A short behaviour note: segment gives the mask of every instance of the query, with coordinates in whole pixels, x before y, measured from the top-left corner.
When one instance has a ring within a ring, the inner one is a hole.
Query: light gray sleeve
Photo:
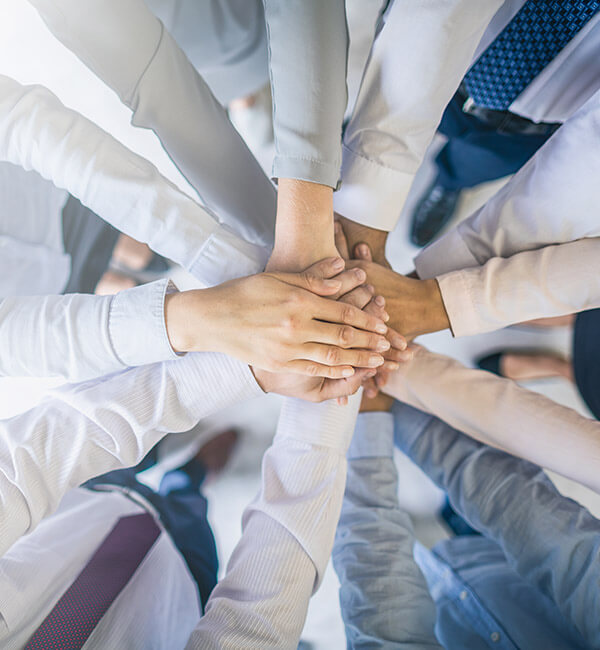
[[[133,111],[132,123],[136,126],[152,129],[159,138],[170,157],[197,192],[202,200],[222,221],[247,240],[258,245],[273,246],[276,200],[275,189],[229,120],[224,109],[168,32],[141,0],[85,0],[30,0],[52,33],[118,95],[122,102]]]
[[[600,582],[600,523],[583,507],[559,493],[543,471],[537,466],[476,442],[438,419],[398,402],[394,407],[396,444],[441,488],[445,490],[453,507],[476,529],[499,544],[509,562],[519,575],[553,600],[566,619],[571,621],[592,647],[600,647],[600,618],[589,613],[598,609],[598,586]],[[568,453],[568,432],[565,430],[565,453]]]
[[[414,535],[409,516],[400,510],[397,493],[398,485],[397,471],[393,459],[393,417],[387,413],[364,413],[359,416],[352,443],[348,455],[348,474],[344,499],[333,551],[333,564],[341,583],[340,600],[346,632],[348,648],[417,648],[428,649],[440,647],[434,636],[436,610],[423,576],[413,557]]]
[[[344,0],[264,0],[269,50],[276,152],[272,174],[274,178],[294,178],[336,187],[340,176],[342,123],[347,100],[346,77],[348,38]]]

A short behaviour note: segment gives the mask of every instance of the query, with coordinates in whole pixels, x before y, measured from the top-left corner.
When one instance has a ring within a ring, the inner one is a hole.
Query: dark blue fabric
[[[217,581],[218,561],[215,540],[207,518],[207,501],[200,491],[200,487],[205,475],[204,467],[196,461],[192,461],[182,468],[166,473],[157,492],[138,481],[135,474],[139,467],[113,471],[87,482],[84,486],[91,488],[102,485],[115,485],[135,491],[151,503],[159,514],[161,522],[185,560],[198,588],[203,609]]]
[[[600,0],[528,0],[504,29],[473,65],[464,78],[464,83],[470,96],[478,106],[499,110],[507,110],[511,104],[526,87],[555,57],[580,30],[600,10]]]
[[[499,133],[496,129],[485,124],[477,118],[462,111],[463,101],[456,95],[451,101],[445,111],[438,130],[448,137],[448,141],[436,158],[438,173],[437,182],[448,190],[457,190],[470,187],[516,173],[536,152],[547,140],[551,135],[528,135]]]
[[[597,419],[600,419],[600,308],[582,312],[577,315],[574,328],[573,351],[573,359],[575,379],[578,389],[587,405]]]

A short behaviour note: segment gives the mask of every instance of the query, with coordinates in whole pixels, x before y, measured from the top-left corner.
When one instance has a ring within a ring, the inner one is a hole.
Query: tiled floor
[[[51,88],[68,105],[89,116],[133,149],[151,159],[162,172],[187,191],[194,193],[170,162],[152,133],[130,127],[128,111],[122,107],[113,93],[104,87],[69,53],[52,39],[35,13],[24,0],[2,0],[0,27],[0,74],[8,74],[23,82],[41,82]],[[218,415],[202,425],[203,436],[222,426],[236,424],[243,432],[242,440],[229,467],[220,478],[205,488],[210,500],[210,515],[218,541],[222,570],[240,534],[240,516],[251,495],[258,489],[260,477],[260,459],[274,431],[279,403],[277,397],[267,397],[253,402],[230,413]],[[435,350],[452,355],[468,364],[483,352],[498,347],[550,347],[567,354],[570,344],[567,333],[561,331],[533,332],[520,328],[512,328],[501,332],[454,341],[447,332],[423,337],[422,342]],[[398,456],[401,503],[417,517],[417,533],[425,542],[430,544],[445,534],[432,516],[439,502],[440,494],[407,460]],[[329,569],[321,588],[311,603],[304,638],[312,642],[314,648],[326,650],[345,647],[341,620],[337,603],[337,584],[334,573]],[[56,385],[57,381],[0,379],[0,417],[7,417],[34,405],[49,387]],[[391,263],[401,272],[410,271],[415,250],[407,241],[407,217],[403,215],[396,230],[390,237],[388,252]],[[585,410],[573,387],[561,379],[538,383],[533,388],[575,408]],[[559,479],[560,488],[586,504],[595,513],[600,515],[600,497],[579,486]],[[467,194],[459,207],[461,216],[466,216],[498,187],[498,183]],[[430,168],[426,163],[421,172],[406,209],[411,207],[415,197],[428,182]],[[177,280],[182,289],[189,285],[190,281],[182,272]]]

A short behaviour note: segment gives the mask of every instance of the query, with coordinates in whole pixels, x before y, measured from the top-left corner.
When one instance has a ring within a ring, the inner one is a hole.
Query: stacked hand
[[[170,294],[166,299],[166,323],[170,340],[176,351],[217,351],[231,355],[251,365],[264,388],[317,400],[346,395],[356,391],[367,371],[384,365],[383,353],[389,350],[390,344],[383,335],[388,331],[384,321],[388,318],[381,300],[372,302],[373,290],[363,285],[366,275],[361,269],[344,270],[344,261],[338,258],[330,258],[314,265],[302,273],[264,273],[232,281],[214,288]],[[303,377],[295,378],[278,373],[308,375],[309,385]],[[328,296],[343,297],[338,302]],[[277,381],[270,376],[277,372]]]

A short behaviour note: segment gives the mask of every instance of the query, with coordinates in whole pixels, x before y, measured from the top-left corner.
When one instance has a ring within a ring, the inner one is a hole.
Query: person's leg
[[[438,130],[448,137],[448,141],[436,158],[437,183],[449,190],[460,190],[516,173],[546,141],[549,136],[509,134],[498,133],[496,129],[489,127],[477,118],[462,111],[462,101],[455,96],[451,101],[445,111]]]
[[[118,94],[120,98],[133,112],[132,124],[151,129],[158,135],[166,151],[206,204],[218,217],[249,241],[268,246],[273,243],[276,206],[276,195],[274,187],[228,119],[226,112],[171,36],[141,0],[92,0],[82,3],[77,0],[30,0],[55,36],[72,51],[101,79]]]
[[[74,196],[69,196],[62,212],[63,232],[63,240],[65,251],[71,258],[71,275],[63,293],[93,293],[109,265],[111,257],[119,235],[118,231],[82,204]]]
[[[204,607],[217,581],[218,561],[215,540],[207,518],[207,501],[199,491],[205,473],[201,465],[182,468],[166,474],[158,492],[139,482],[136,477],[136,468],[129,468],[110,472],[87,482],[84,486],[90,489],[102,489],[108,486],[117,486],[136,492],[149,501],[159,514],[161,522],[184,559],[198,587],[202,606]]]
[[[589,611],[597,611],[600,579],[600,522],[577,503],[560,495],[543,471],[537,466],[476,442],[438,419],[404,405],[396,404],[394,408],[396,444],[440,487],[446,491],[453,506],[475,529],[499,544],[509,562],[520,576],[553,600],[564,617],[571,621],[592,647],[600,647],[600,617],[589,617]],[[565,453],[568,453],[568,432],[565,432]]]

